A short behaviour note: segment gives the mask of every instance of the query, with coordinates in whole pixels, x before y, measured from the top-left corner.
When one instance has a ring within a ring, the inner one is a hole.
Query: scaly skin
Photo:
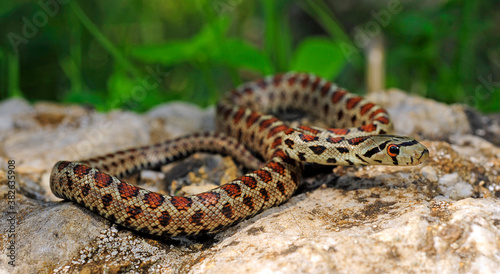
[[[225,133],[210,133],[194,135],[154,145],[122,151],[78,162],[60,161],[53,167],[50,182],[52,191],[58,197],[73,201],[116,223],[136,231],[161,236],[170,236],[216,232],[266,209],[284,202],[295,192],[301,180],[302,162],[342,165],[365,165],[378,164],[401,165],[416,165],[428,158],[428,150],[412,138],[387,135],[393,128],[388,115],[384,109],[358,96],[349,93],[331,83],[313,75],[297,73],[269,76],[262,80],[247,83],[234,90],[217,105],[218,131]],[[186,157],[197,151],[205,151],[230,155],[247,166],[256,170],[210,191],[185,197],[163,195],[128,184],[117,177],[148,167],[164,164]],[[336,128],[325,129],[302,126],[291,128],[274,116],[263,114],[284,109],[296,109],[317,116]],[[267,162],[263,165],[240,144],[260,155]]]

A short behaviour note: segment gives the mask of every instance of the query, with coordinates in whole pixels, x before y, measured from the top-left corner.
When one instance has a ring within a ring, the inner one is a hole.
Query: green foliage
[[[223,93],[244,81],[283,71],[308,71],[337,82],[351,90],[362,90],[365,70],[364,45],[358,45],[359,35],[374,38],[368,25],[378,25],[387,42],[387,85],[447,102],[466,103],[485,111],[500,111],[500,84],[496,83],[500,65],[500,49],[497,29],[499,14],[493,10],[498,6],[493,0],[481,1],[451,0],[446,2],[425,5],[400,3],[401,9],[393,13],[387,13],[391,1],[383,1],[335,13],[339,1],[309,0],[302,1],[276,0],[243,1],[237,0],[139,1],[71,1],[65,5],[51,0],[33,1],[19,0],[10,2],[0,8],[0,27],[6,33],[4,42],[0,46],[0,90],[0,99],[15,96],[23,96],[32,101],[49,100],[92,105],[102,111],[120,108],[144,111],[160,103],[173,100],[187,100],[203,106],[215,103]],[[390,15],[383,23],[379,17],[385,13]]]
[[[500,82],[497,86],[493,83],[486,84],[481,79],[498,74],[500,66],[494,64],[495,60],[486,56],[487,48],[486,43],[498,44],[499,40],[492,27],[495,15],[490,11],[495,5],[493,1],[473,1],[457,0],[448,2],[437,8],[425,8],[418,10],[408,10],[395,17],[393,22],[386,29],[387,36],[396,38],[390,45],[387,64],[388,85],[404,88],[409,91],[441,101],[449,103],[459,102],[465,103],[484,111],[500,111]],[[476,90],[483,90],[485,94],[481,95]],[[483,14],[490,14],[486,18]]]
[[[251,44],[243,40],[217,35],[216,29],[226,32],[229,25],[227,18],[223,18],[214,22],[214,24],[208,24],[198,33],[189,39],[176,41],[172,41],[159,45],[147,45],[134,47],[130,52],[131,56],[146,63],[159,63],[165,66],[179,65],[185,63],[198,64],[207,63],[215,63],[236,69],[240,68],[244,68],[257,71],[266,74],[271,73],[273,69],[269,59],[264,54]]]
[[[292,60],[291,70],[296,71],[306,71],[314,73],[324,78],[331,79],[340,73],[346,62],[343,55],[338,45],[329,39],[321,38],[306,38],[299,45]]]

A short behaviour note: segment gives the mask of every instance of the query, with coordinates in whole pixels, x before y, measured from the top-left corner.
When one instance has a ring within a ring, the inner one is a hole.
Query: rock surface
[[[385,106],[393,118],[397,133],[419,137],[430,150],[429,162],[416,167],[335,167],[333,172],[309,172],[298,192],[285,204],[265,211],[217,234],[194,238],[156,239],[121,228],[73,203],[60,201],[52,195],[48,184],[50,170],[55,162],[62,159],[75,160],[168,139],[199,130],[214,130],[214,111],[179,103],[162,105],[143,115],[120,111],[103,114],[82,107],[40,103],[31,106],[24,101],[16,99],[0,102],[0,182],[0,190],[4,199],[0,200],[2,237],[0,263],[0,271],[21,273],[36,272],[86,273],[109,271],[187,273],[303,272],[314,273],[349,272],[435,272],[454,273],[458,272],[489,273],[497,272],[500,266],[500,148],[477,134],[477,127],[471,127],[464,107],[445,105],[392,90],[385,94],[371,95],[373,100]],[[165,166],[162,172],[143,171],[141,186],[168,194],[199,192],[215,186],[216,182],[230,180],[242,173],[230,158],[203,154],[196,154],[186,160]],[[8,202],[9,160],[15,160],[16,184],[14,215]],[[10,258],[6,256],[12,249],[6,231],[12,228],[8,221],[13,215],[17,220],[15,227],[15,268],[9,265]],[[172,184],[166,187],[164,180]]]

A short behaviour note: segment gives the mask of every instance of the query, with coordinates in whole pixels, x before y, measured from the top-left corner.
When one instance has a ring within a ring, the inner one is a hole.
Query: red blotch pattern
[[[253,125],[259,118],[260,117],[259,113],[253,112],[247,117],[246,122],[246,126],[249,127]]]
[[[306,88],[308,84],[310,79],[309,80],[309,75],[304,75],[304,77],[301,82],[302,89],[303,88],[305,89]]]
[[[321,80],[321,78],[317,77],[316,78],[313,83],[311,89],[312,91],[316,90]]]
[[[349,144],[353,145],[357,145],[361,143],[370,138],[369,136],[364,136],[360,137],[357,137],[349,139],[348,140]]]
[[[271,146],[272,150],[273,149],[282,144],[282,138],[280,137],[278,138],[276,138],[273,142]]]
[[[267,138],[271,138],[278,133],[282,132],[288,129],[288,127],[284,125],[280,125],[275,127],[270,130],[267,136]]]
[[[350,110],[354,108],[362,99],[361,97],[355,97],[348,99],[346,103],[346,108]]]
[[[186,211],[190,209],[192,204],[192,199],[186,197],[174,196],[170,200],[172,204],[178,211]]]
[[[307,131],[313,134],[318,134],[321,132],[318,130],[314,129],[310,127],[304,126],[299,126],[297,127],[303,130]]]
[[[348,93],[342,90],[337,90],[339,91],[336,91],[333,95],[331,99],[332,103],[336,104],[337,103]]]
[[[287,79],[289,85],[294,85],[297,79],[297,75],[294,75]]]
[[[260,179],[262,181],[266,183],[268,183],[272,181],[272,175],[268,171],[260,169],[261,170],[254,171],[253,173],[257,175]]]
[[[367,132],[371,132],[375,131],[377,127],[373,124],[369,124],[359,127],[359,130],[362,131]]]
[[[330,131],[329,132],[339,135],[344,135],[348,134],[350,130],[349,129],[339,128],[330,128],[326,130]]]
[[[305,134],[300,134],[299,136],[301,140],[305,141],[303,142],[308,142],[317,141],[319,138],[316,136]]]
[[[240,186],[234,183],[230,183],[232,184],[226,184],[222,186],[221,185],[221,189],[225,191],[229,196],[235,198],[241,196],[241,190]]]
[[[251,189],[255,189],[257,186],[257,180],[254,178],[250,176],[242,176],[240,179],[244,185],[245,185]]]
[[[150,193],[145,194],[144,199],[145,204],[149,205],[149,207],[154,209],[162,205],[165,199],[163,196],[157,193],[153,192],[148,192]]]
[[[275,172],[283,176],[285,176],[285,170],[284,166],[279,163],[275,162],[270,162],[267,166],[269,167]]]
[[[385,113],[386,115],[386,111],[383,109],[379,109],[370,114],[369,118],[371,119],[377,115],[381,113]]]
[[[67,167],[70,163],[71,162],[66,161],[62,161],[58,164],[57,168],[59,172],[63,169]]]
[[[371,108],[375,106],[376,105],[372,103],[368,103],[364,105],[363,105],[360,110],[360,114],[363,115],[365,115]]]
[[[275,86],[279,86],[281,84],[283,76],[283,74],[278,74],[274,76],[273,79],[273,83]]]
[[[330,143],[336,144],[342,142],[344,139],[344,137],[331,137],[326,140]]]
[[[100,188],[108,187],[113,181],[111,176],[103,172],[96,172],[94,175],[94,177],[96,184],[97,187]]]
[[[243,116],[245,112],[245,109],[244,108],[240,108],[234,116],[233,119],[234,123],[237,124]]]
[[[74,174],[81,179],[86,175],[88,175],[91,170],[91,168],[87,166],[81,165],[76,165],[73,169]]]
[[[328,92],[330,89],[332,84],[329,82],[327,82],[322,86],[321,91],[321,96],[324,97],[325,97]]]
[[[260,124],[260,126],[259,131],[261,132],[268,128],[271,124],[277,121],[279,121],[278,118],[273,117],[262,121]]]
[[[124,199],[129,199],[134,197],[138,195],[140,188],[134,186],[122,181],[120,181],[120,182],[118,185],[118,190],[120,194],[120,198],[121,197]]]
[[[387,117],[383,116],[376,119],[376,121],[378,121],[384,124],[389,124],[389,119]]]

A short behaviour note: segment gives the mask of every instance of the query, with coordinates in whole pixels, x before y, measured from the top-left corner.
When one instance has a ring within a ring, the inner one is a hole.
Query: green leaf
[[[0,4],[0,16],[1,18],[5,18],[9,16],[13,17],[12,15],[16,16],[15,13],[18,8],[23,6],[24,4],[25,6],[28,4],[24,3],[18,3],[18,1],[6,1],[4,4],[3,2],[1,6]],[[35,3],[31,4],[34,5],[34,4]]]
[[[132,49],[130,53],[135,58],[144,62],[153,63],[159,63],[163,65],[173,65],[186,62],[191,62],[206,58],[213,58],[213,56],[217,56],[220,49],[220,44],[222,41],[218,37],[227,31],[229,25],[229,21],[223,18],[205,26],[193,37],[191,39],[174,41],[158,45],[139,46]]]
[[[221,61],[227,64],[236,68],[245,68],[255,70],[263,73],[264,74],[270,74],[273,70],[271,62],[268,57],[252,45],[242,40],[238,39],[229,39],[220,47],[224,49],[219,57]]]
[[[261,52],[254,46],[243,40],[226,38],[222,35],[226,32],[229,25],[227,20],[221,19],[204,27],[199,33],[189,40],[181,40],[158,45],[142,46],[136,47],[131,50],[131,55],[144,62],[153,63],[159,63],[163,65],[175,65],[175,64],[196,62],[200,63],[222,63],[237,68],[245,68],[258,71],[264,74],[268,74],[272,73],[273,69],[271,62],[267,56]]]
[[[127,75],[123,69],[117,68],[115,66],[115,70],[109,78],[107,83],[108,99],[105,103],[105,109],[112,109],[121,108],[123,105],[131,100],[133,100],[137,97],[142,100],[143,96],[143,89],[140,83],[136,82]]]
[[[64,95],[63,100],[63,101],[67,103],[71,103],[84,104],[93,106],[99,111],[105,111],[110,110],[102,103],[106,101],[106,100],[107,99],[100,95],[98,91],[94,90],[93,91],[83,92],[70,91],[70,92]]]
[[[133,57],[141,61],[149,63],[159,63],[165,65],[171,65],[189,61],[191,61],[196,51],[195,47],[192,45],[191,41],[174,41],[159,45],[155,45],[141,46],[133,48],[130,53]]]
[[[297,49],[293,57],[291,65],[291,70],[298,71],[311,72],[328,79],[331,79],[338,75],[346,62],[345,58],[338,44],[333,42],[329,39],[316,37],[318,38],[310,38],[303,40]]]

